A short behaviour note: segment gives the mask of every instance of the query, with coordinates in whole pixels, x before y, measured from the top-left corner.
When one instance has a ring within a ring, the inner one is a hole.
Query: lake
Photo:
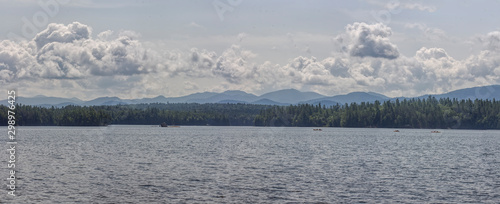
[[[114,126],[104,127],[17,127],[17,196],[13,199],[4,192],[0,202],[31,203],[351,203],[395,203],[500,203],[500,131],[472,130],[438,130],[442,133],[433,133],[426,129],[400,129],[399,133],[390,129],[326,128],[316,132],[311,128],[183,126],[179,128],[162,128],[154,126]],[[0,177],[8,178],[7,160],[9,156],[7,150],[1,161]],[[0,139],[5,144],[7,136]]]

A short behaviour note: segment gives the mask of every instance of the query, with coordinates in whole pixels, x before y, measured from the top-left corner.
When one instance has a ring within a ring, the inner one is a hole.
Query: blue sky
[[[343,94],[355,91],[372,91],[391,96],[413,96],[429,93],[440,93],[467,87],[496,84],[500,83],[500,15],[498,11],[500,1],[387,1],[369,0],[347,1],[299,1],[295,0],[267,1],[234,0],[184,1],[113,1],[1,0],[0,18],[9,20],[0,21],[0,83],[2,87],[15,88],[24,96],[44,95],[88,99],[104,96],[117,96],[123,98],[135,98],[163,96],[178,96],[207,91],[243,90],[250,93],[259,94],[281,89],[294,88],[303,91],[314,91],[327,95]]]

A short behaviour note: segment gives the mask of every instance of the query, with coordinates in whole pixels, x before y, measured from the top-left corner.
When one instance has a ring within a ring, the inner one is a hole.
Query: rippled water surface
[[[0,203],[165,203],[322,203],[398,202],[409,203],[500,203],[500,131],[443,130],[439,133],[433,133],[429,130],[402,129],[399,133],[389,129],[357,129],[325,128],[321,131],[314,131],[310,128],[211,127],[196,127],[164,128],[148,126],[111,126],[107,127],[18,127],[17,172],[18,182],[16,199],[10,199],[5,191],[1,197]],[[3,153],[0,176],[8,178],[7,159],[9,154]]]

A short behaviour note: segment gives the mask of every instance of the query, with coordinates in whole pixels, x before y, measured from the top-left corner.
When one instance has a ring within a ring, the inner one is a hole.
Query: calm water
[[[0,202],[35,203],[267,203],[337,203],[341,202],[354,203],[391,203],[395,202],[412,203],[500,203],[500,131],[443,130],[437,134],[427,130],[402,130],[398,134],[389,129],[355,129],[325,128],[320,132],[307,128],[210,127],[163,128],[148,126],[111,126],[107,127],[18,127],[18,175],[17,198],[9,199],[6,192],[2,193]],[[6,166],[8,155],[4,150],[0,172],[2,178],[8,178]]]

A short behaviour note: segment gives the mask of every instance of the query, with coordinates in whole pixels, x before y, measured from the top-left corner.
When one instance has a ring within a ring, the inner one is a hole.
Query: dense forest
[[[500,102],[487,100],[466,100],[444,99],[437,100],[436,98],[430,97],[426,99],[412,99],[400,101],[400,100],[380,102],[355,104],[356,103],[326,107],[319,105],[312,105],[306,104],[293,106],[281,107],[276,106],[262,111],[255,119],[255,126],[316,126],[339,127],[371,127],[394,128],[442,128],[465,129],[500,129]]]
[[[157,125],[164,122],[170,125],[193,125],[234,126],[250,126],[254,125],[254,120],[260,111],[271,107],[263,105],[227,104],[194,104],[196,103],[164,104],[154,103],[152,104],[124,105],[106,106],[74,106],[72,105],[61,108],[50,108],[22,105],[18,105],[15,110],[16,114],[16,123],[21,126],[25,125],[40,126],[99,126],[113,124],[135,124],[146,125],[153,124]],[[6,125],[7,123],[7,112],[8,110],[6,106],[0,106],[0,123]]]
[[[354,103],[327,107],[320,105],[305,104],[285,106],[274,106],[243,104],[161,104],[157,103],[151,104],[104,106],[68,106],[61,108],[49,108],[21,105],[16,106],[16,123],[20,125],[93,126],[115,124],[130,124],[157,125],[164,122],[170,125],[198,125],[251,126],[303,126],[326,127],[373,127],[396,128],[443,128],[466,129],[500,129],[500,102],[493,100],[472,100],[438,99],[431,97],[425,99],[410,99],[358,104]],[[7,125],[7,107],[0,104],[0,123]]]

